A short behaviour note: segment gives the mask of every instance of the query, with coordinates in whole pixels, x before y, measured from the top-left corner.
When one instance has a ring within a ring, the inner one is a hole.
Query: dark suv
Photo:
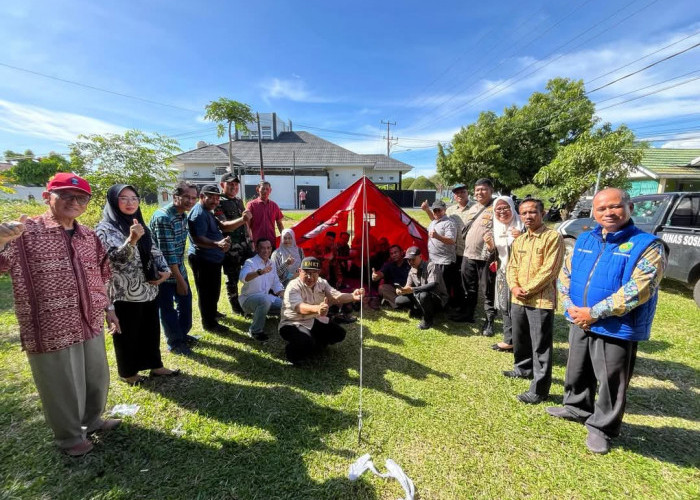
[[[670,249],[666,277],[683,282],[693,288],[695,301],[700,308],[700,192],[678,192],[670,193],[643,195],[632,198],[634,205],[632,216],[635,224],[642,230],[658,235]],[[578,235],[595,227],[596,223],[592,218],[568,220],[559,225],[557,230],[563,237],[568,252],[572,250]]]

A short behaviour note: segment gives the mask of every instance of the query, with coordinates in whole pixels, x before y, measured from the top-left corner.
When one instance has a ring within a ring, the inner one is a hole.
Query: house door
[[[319,208],[320,204],[320,199],[319,186],[315,185],[303,185],[301,186],[297,186],[296,201],[297,199],[297,208],[301,209],[300,208],[299,197],[299,192],[303,190],[306,191],[306,198],[305,209],[315,209]]]

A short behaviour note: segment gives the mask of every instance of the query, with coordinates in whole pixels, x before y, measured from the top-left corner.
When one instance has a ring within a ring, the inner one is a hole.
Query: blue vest
[[[571,268],[570,298],[576,307],[591,307],[618,291],[630,279],[640,257],[654,241],[659,238],[638,228],[631,222],[615,233],[608,233],[604,241],[602,233],[602,228],[599,224],[594,230],[584,233],[577,239],[572,257]],[[621,317],[611,316],[597,321],[590,326],[591,331],[597,334],[633,341],[649,340],[651,327],[656,308],[658,295],[655,293],[648,301]],[[572,319],[565,313],[568,320]]]

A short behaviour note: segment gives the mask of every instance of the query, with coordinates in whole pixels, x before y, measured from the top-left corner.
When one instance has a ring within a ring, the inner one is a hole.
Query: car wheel
[[[695,284],[694,289],[694,294],[693,292],[694,299],[698,307],[700,307],[700,279],[698,279]]]

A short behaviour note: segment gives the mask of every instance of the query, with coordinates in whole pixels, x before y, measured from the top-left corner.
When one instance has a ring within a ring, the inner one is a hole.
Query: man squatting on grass
[[[638,342],[648,340],[657,304],[659,284],[663,276],[667,261],[664,245],[660,239],[637,228],[631,218],[632,203],[627,193],[618,189],[606,189],[598,192],[593,201],[593,214],[598,225],[591,231],[582,234],[577,240],[574,250],[565,263],[559,276],[558,288],[563,298],[566,319],[570,322],[569,343],[570,347],[565,378],[563,407],[552,407],[545,409],[551,416],[584,423],[588,430],[586,445],[591,452],[603,454],[609,451],[610,439],[619,435],[626,403],[626,391],[633,373]]]
[[[289,361],[296,364],[306,359],[314,353],[330,344],[334,344],[344,340],[346,333],[342,327],[329,320],[328,313],[331,304],[343,304],[362,300],[364,289],[356,289],[351,293],[342,293],[329,285],[327,281],[319,277],[321,262],[314,257],[308,257],[302,260],[299,276],[291,280],[285,290],[279,328],[280,336],[287,341],[286,354]]]
[[[89,433],[114,429],[122,422],[118,419],[102,419],[109,386],[109,376],[103,331],[105,316],[111,333],[119,334],[119,323],[112,304],[108,301],[106,285],[111,275],[105,250],[94,232],[75,221],[85,211],[91,197],[91,189],[87,181],[71,173],[58,173],[50,180],[42,197],[49,208],[44,215],[30,218],[22,216],[19,222],[0,223],[0,272],[10,272],[13,285],[15,312],[19,323],[22,348],[27,355],[47,423],[53,431],[57,445],[69,456],[81,456],[91,451],[94,445],[86,437],[83,426]]]
[[[522,403],[537,404],[548,398],[552,380],[552,359],[554,314],[556,309],[556,279],[562,264],[563,254],[562,236],[543,224],[544,207],[540,200],[528,199],[521,203],[519,209],[521,219],[527,230],[514,240],[507,269],[507,281],[511,291],[511,316],[514,351],[514,370],[502,372],[506,377],[532,379],[529,390],[516,396]]]

